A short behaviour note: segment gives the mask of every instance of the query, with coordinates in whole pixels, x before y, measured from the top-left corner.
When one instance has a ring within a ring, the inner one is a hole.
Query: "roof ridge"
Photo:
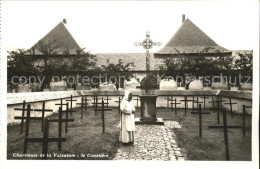
[[[63,21],[61,21],[46,34],[36,43],[28,50],[30,50],[32,49],[36,55],[41,55],[42,53],[42,52],[38,50],[36,46],[39,45],[41,44],[39,43],[44,43],[48,45],[55,45],[52,47],[56,48],[57,52],[57,54],[63,54],[65,53],[63,52],[68,50],[70,54],[77,54],[78,49],[79,50],[82,50],[82,47],[80,46],[72,35]]]
[[[184,20],[182,24],[179,28],[166,44],[165,46],[155,53],[156,54],[177,54],[181,53],[185,54],[192,53],[202,53],[200,52],[212,53],[227,52],[228,50],[219,45],[206,34],[196,25],[188,18]]]

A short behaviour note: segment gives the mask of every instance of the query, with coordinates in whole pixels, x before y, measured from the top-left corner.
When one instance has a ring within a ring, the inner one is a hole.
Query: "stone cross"
[[[138,46],[143,46],[144,49],[146,49],[146,71],[149,72],[150,70],[150,52],[149,50],[154,46],[160,46],[161,44],[161,42],[153,42],[150,38],[150,33],[148,30],[146,33],[146,39],[143,40],[143,42],[136,42],[135,45]]]
[[[153,94],[156,92],[154,90],[159,88],[158,81],[157,83],[157,78],[150,73],[150,49],[154,46],[158,46],[162,43],[158,42],[153,42],[150,38],[150,33],[148,30],[146,33],[146,39],[143,40],[143,42],[138,42],[137,41],[136,46],[143,46],[144,49],[146,49],[146,75],[141,81],[140,86],[136,87],[141,89],[140,102],[141,100],[141,116],[140,121],[137,121],[134,123],[139,124],[157,124],[162,125],[164,124],[162,120],[163,119],[158,119],[156,116],[156,103],[157,95]]]

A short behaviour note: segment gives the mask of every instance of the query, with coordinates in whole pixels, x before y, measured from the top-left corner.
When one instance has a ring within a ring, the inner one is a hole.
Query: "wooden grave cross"
[[[208,112],[202,112],[201,109],[201,104],[199,104],[198,112],[191,112],[191,114],[198,114],[199,116],[199,137],[202,137],[202,114],[211,114]]]
[[[78,100],[73,100],[73,96],[71,95],[69,100],[67,100],[65,101],[70,102],[70,108],[71,112],[70,110],[70,115],[72,115],[73,102]]]
[[[86,112],[87,109],[87,106],[88,102],[87,104],[88,98],[87,100],[87,95],[82,95],[81,102],[82,103],[76,103],[76,105],[81,105],[81,118],[83,118],[83,110],[84,108]]]
[[[217,103],[217,122],[219,125],[220,121],[220,110],[221,112],[220,107],[220,103],[217,99],[216,101],[213,102],[216,103]]]
[[[25,110],[26,103],[27,102],[23,101],[23,105],[22,108],[14,108],[14,110],[21,110],[22,112],[22,117],[24,117],[25,113],[26,108]],[[20,134],[23,134],[24,118],[21,119],[21,123],[20,126],[21,124]]]
[[[222,115],[223,102],[226,102],[226,100],[222,100],[222,98],[223,97],[219,96],[219,101],[220,105],[219,103],[221,112]]]
[[[171,110],[173,113],[173,103],[172,105],[173,101],[173,96],[171,94],[170,98],[169,102],[170,100]]]
[[[90,100],[86,97],[89,97],[86,95],[82,95],[81,103],[76,103],[76,105],[81,105],[81,107],[82,107],[86,110],[85,111],[87,110],[87,105],[88,103],[86,102]],[[84,104],[81,104],[82,103]],[[82,106],[82,105],[83,105],[84,106]]]
[[[167,101],[171,102],[169,103],[171,106],[171,110],[173,113],[173,100],[174,102],[173,97],[172,95],[168,97],[170,97],[171,98]]]
[[[174,102],[171,102],[171,106],[172,105],[174,104],[175,106],[174,110],[175,108],[175,115],[177,115],[177,104],[181,104],[182,103],[177,103],[177,99],[175,98]],[[173,113],[173,110],[172,111]]]
[[[215,113],[216,108],[215,107],[215,102],[213,97],[212,96],[212,101],[207,103],[212,103],[212,105],[214,113]]]
[[[33,109],[31,109],[31,105],[29,104],[28,103],[27,107],[28,108],[23,110],[27,112],[26,115],[26,117],[22,116],[15,116],[14,119],[17,119],[26,120],[26,126],[25,133],[24,148],[24,155],[25,153],[26,152],[27,152],[28,141],[29,131],[30,120],[42,120],[42,117],[31,117],[30,114],[31,116],[31,111],[33,111]]]
[[[57,119],[50,119],[49,122],[58,122],[58,138],[61,139],[62,137],[62,122],[66,122],[67,125],[67,122],[74,122],[74,119],[64,119],[62,118],[62,114],[63,112],[61,107],[59,107],[58,116],[60,117]],[[58,150],[61,151],[61,141],[57,141],[58,143]],[[65,105],[67,105],[66,108],[67,110],[66,111],[68,110],[68,103]],[[66,116],[67,115],[66,117],[68,117],[68,112],[66,112]]]
[[[242,116],[242,127],[243,137],[245,137],[245,120],[246,116],[253,116],[251,114],[247,114],[246,112],[246,108],[252,108],[252,106],[249,106],[243,105],[243,113],[242,114],[234,113],[232,114],[235,115]]]
[[[85,107],[84,107],[86,112],[87,108],[87,104],[89,104],[86,102],[90,100],[87,98],[89,96],[85,95],[84,98],[84,103]]]
[[[95,104],[99,102],[97,101],[101,99],[99,98],[98,98],[97,94],[94,92],[92,100],[93,98],[94,102],[95,103],[91,103],[94,105],[95,116],[97,115],[97,111],[96,113],[95,109],[97,109],[97,105],[99,104]]]
[[[100,97],[99,99],[96,95],[93,103],[92,103],[94,106],[95,116],[97,116],[97,113],[98,105],[102,105],[102,102],[100,103],[97,101],[101,99]],[[109,103],[105,103],[103,104],[107,104]],[[103,97],[101,98],[103,99]]]
[[[197,107],[196,106],[197,111],[194,111],[194,106],[193,107],[192,111],[193,110],[191,113],[197,113],[199,108],[199,104],[203,103],[204,102],[200,102],[198,96],[196,100],[193,99],[192,103],[194,103],[192,104],[196,103]]]
[[[184,101],[185,110],[185,114],[186,116],[186,112],[188,107],[187,102],[191,101],[193,100],[189,100],[188,101],[187,96],[184,96],[185,99],[184,100],[180,100],[180,101]]]
[[[120,107],[121,100],[122,100],[120,96],[119,95],[118,101],[114,101],[114,102],[118,102],[118,111],[120,115],[120,110],[121,112]]]
[[[171,110],[173,113],[173,105],[172,104],[173,100],[173,96],[171,95],[167,95],[167,98],[163,98],[167,100],[167,107],[168,109],[170,104],[171,106]]]
[[[220,121],[220,111],[222,114],[222,102],[226,101],[227,100],[222,100],[222,97],[219,97],[219,100],[213,101],[208,103],[213,103],[214,106],[214,103],[217,103],[217,122],[219,125]]]
[[[231,116],[233,119],[233,114],[232,105],[234,104],[238,104],[236,103],[232,103],[231,97],[229,97],[229,102],[228,103],[224,103],[225,105],[228,104],[230,105],[230,110]]]
[[[204,109],[206,109],[206,99],[210,98],[208,97],[204,94],[203,93],[203,97],[200,98],[203,98]]]
[[[230,160],[229,151],[228,136],[228,129],[231,128],[241,128],[241,126],[240,125],[228,126],[227,124],[227,120],[226,111],[227,110],[223,109],[223,126],[209,126],[209,129],[223,129],[224,131],[224,136],[225,148],[225,152],[226,160],[228,161]]]
[[[42,108],[43,109],[34,109],[34,111],[38,111],[42,112],[42,118],[41,129],[42,133],[43,131],[44,124],[45,112],[53,112],[53,110],[51,109],[45,109],[45,101],[43,101]]]
[[[69,110],[69,105],[67,102],[66,109],[67,110],[62,110],[62,113],[66,113],[65,116],[66,118],[64,119],[66,120],[65,123],[65,133],[67,133],[68,129],[68,122],[73,122],[74,122],[74,118],[73,121],[70,121],[72,120],[68,118],[68,113],[71,112],[77,112],[74,110]],[[62,121],[63,123],[64,121],[64,120]]]
[[[67,103],[63,103],[63,99],[61,97],[60,102],[61,103],[57,103],[54,105],[57,105],[61,107],[62,109],[63,107],[63,106],[67,105]]]
[[[101,104],[101,106],[102,104],[101,109],[95,109],[95,111],[101,111],[102,113],[101,119],[102,118],[103,133],[105,133],[105,116],[104,112],[107,111],[112,111],[111,107],[109,110],[109,108],[105,108],[104,105],[105,105],[103,97],[102,96],[102,100],[101,103],[95,103],[97,104]]]
[[[48,143],[51,142],[65,142],[66,140],[66,138],[49,138],[49,119],[47,118],[45,118],[44,123],[44,127],[43,138],[28,138],[28,136],[24,139],[28,141],[26,142],[32,142],[41,143],[43,144],[42,151],[43,157],[41,158],[46,159],[47,159],[48,147]],[[24,154],[28,153],[27,152],[27,145],[25,149],[24,147]]]
[[[106,100],[106,106],[108,109],[109,101],[110,100],[111,100],[107,94],[107,98],[103,100]]]

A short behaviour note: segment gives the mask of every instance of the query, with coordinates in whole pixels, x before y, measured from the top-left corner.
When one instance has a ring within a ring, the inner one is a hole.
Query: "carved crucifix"
[[[146,49],[146,75],[145,79],[143,83],[141,81],[141,86],[137,88],[144,89],[145,89],[145,94],[149,94],[149,91],[157,88],[158,87],[157,82],[157,80],[155,84],[151,84],[150,81],[151,76],[150,75],[150,49],[154,46],[159,46],[162,44],[159,42],[153,42],[150,38],[150,33],[148,30],[146,33],[146,39],[143,40],[143,42],[136,42],[135,45],[138,46],[143,46],[144,49]]]
[[[135,45],[138,46],[143,46],[144,49],[146,49],[146,70],[148,74],[150,70],[150,49],[154,46],[160,46],[161,44],[161,42],[153,42],[150,38],[150,33],[148,30],[146,33],[146,39],[143,40],[143,42],[136,42]]]

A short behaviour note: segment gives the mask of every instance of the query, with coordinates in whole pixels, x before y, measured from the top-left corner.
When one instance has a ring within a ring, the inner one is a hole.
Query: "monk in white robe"
[[[128,91],[126,89],[125,94],[125,95],[123,99],[120,104],[121,115],[120,118],[120,136],[119,141],[121,141],[123,143],[130,143],[130,144],[134,142],[134,138],[135,124],[134,118],[135,108],[132,102],[132,94]]]

